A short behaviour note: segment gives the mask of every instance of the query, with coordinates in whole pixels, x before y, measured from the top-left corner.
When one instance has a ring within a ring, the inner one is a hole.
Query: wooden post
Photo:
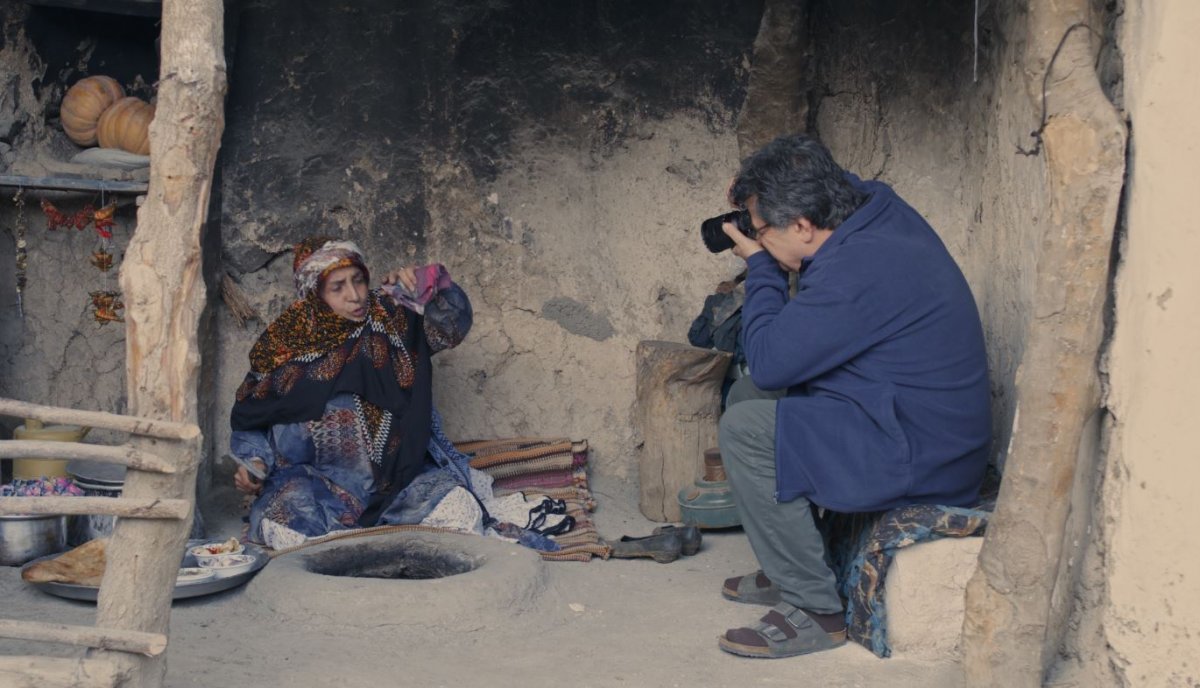
[[[207,210],[215,161],[224,125],[226,78],[223,45],[223,5],[221,0],[164,0],[162,5],[161,66],[156,115],[150,129],[151,167],[147,197],[138,214],[137,227],[122,263],[120,281],[126,304],[128,395],[131,415],[196,425],[198,419],[197,380],[200,361],[197,327],[205,302],[201,263],[201,231]],[[177,569],[191,523],[190,517],[182,521],[118,519],[97,606],[98,627],[166,634]],[[201,442],[199,436],[176,442],[134,437],[130,446],[177,460],[178,472],[169,476],[129,470],[122,493],[127,498],[193,498]],[[125,685],[141,688],[162,686],[167,656],[145,657],[99,650],[96,654],[132,667],[132,677]]]
[[[809,108],[807,98],[811,80],[808,65],[810,59],[807,33],[809,0],[766,0],[755,41],[745,100],[737,121],[737,137],[740,157],[745,158],[778,136],[805,131]]]
[[[1075,30],[1066,40],[1053,67],[1048,64],[1063,34],[1090,14],[1087,0],[1032,4],[1029,12],[1030,58],[1031,90],[1040,95],[1044,70],[1053,69],[1043,150],[1049,183],[1050,221],[1041,234],[1033,318],[1017,377],[1018,407],[997,507],[988,527],[977,570],[967,586],[963,639],[963,665],[967,686],[1040,687],[1058,648],[1071,596],[1065,545],[1083,533],[1068,534],[1068,515],[1082,505],[1070,503],[1074,481],[1089,474],[1095,457],[1078,457],[1087,422],[1100,410],[1100,387],[1097,367],[1111,251],[1125,169],[1126,129],[1119,115],[1103,93],[1093,65],[1094,54],[1088,30]]]
[[[677,499],[677,491],[692,484],[701,475],[702,455],[706,449],[716,446],[720,406],[720,388],[732,356],[728,353],[665,341],[641,341],[636,349],[637,369],[637,418],[643,444],[639,465],[640,494],[639,509],[649,519],[662,522],[673,522],[681,520],[681,511]]]

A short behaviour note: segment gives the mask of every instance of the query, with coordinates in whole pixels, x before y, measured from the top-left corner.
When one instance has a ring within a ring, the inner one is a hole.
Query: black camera
[[[733,248],[735,242],[722,230],[722,225],[727,222],[733,224],[741,233],[750,238],[755,238],[756,234],[749,212],[743,208],[703,221],[701,225],[701,237],[708,250],[713,253],[718,253]]]

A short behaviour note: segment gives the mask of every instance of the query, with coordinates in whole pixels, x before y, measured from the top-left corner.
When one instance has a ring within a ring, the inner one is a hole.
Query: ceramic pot
[[[91,428],[74,425],[51,425],[47,426],[36,420],[26,420],[24,424],[16,427],[13,434],[14,439],[23,440],[79,442],[88,434]],[[48,457],[13,459],[13,479],[35,479],[45,477],[67,477],[66,460]]]

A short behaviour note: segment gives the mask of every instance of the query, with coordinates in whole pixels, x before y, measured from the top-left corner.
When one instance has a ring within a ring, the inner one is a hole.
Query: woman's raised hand
[[[389,285],[398,284],[404,287],[408,292],[412,293],[416,291],[417,285],[415,266],[407,266],[399,269],[390,271],[385,274],[382,281],[382,285]]]

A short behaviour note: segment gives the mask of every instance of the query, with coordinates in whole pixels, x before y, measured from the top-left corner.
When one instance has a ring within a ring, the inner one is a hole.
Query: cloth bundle
[[[575,521],[569,532],[552,536],[560,548],[558,552],[542,552],[543,559],[558,560],[588,561],[594,556],[608,557],[610,549],[601,539],[589,514],[597,506],[588,486],[587,469],[587,440],[575,441],[564,438],[515,438],[457,443],[456,449],[471,457],[470,466],[493,477],[492,491],[498,499],[519,493],[531,500],[538,496],[563,501],[567,515]]]
[[[885,584],[888,568],[898,549],[946,537],[965,537],[983,534],[994,506],[994,499],[985,499],[973,508],[930,505],[911,505],[883,512],[852,514],[825,512],[818,523],[828,544],[831,567],[836,575],[840,594],[847,602],[846,618],[848,635],[880,657],[891,656],[887,633],[886,596]]]
[[[440,264],[431,264],[415,268],[416,287],[411,292],[401,284],[389,285],[383,287],[393,298],[404,306],[419,314],[424,314],[425,307],[438,293],[448,290],[452,283],[451,277],[445,267]]]
[[[70,478],[60,477],[44,477],[33,479],[14,479],[11,484],[0,485],[0,497],[47,496],[81,496],[85,494]]]

